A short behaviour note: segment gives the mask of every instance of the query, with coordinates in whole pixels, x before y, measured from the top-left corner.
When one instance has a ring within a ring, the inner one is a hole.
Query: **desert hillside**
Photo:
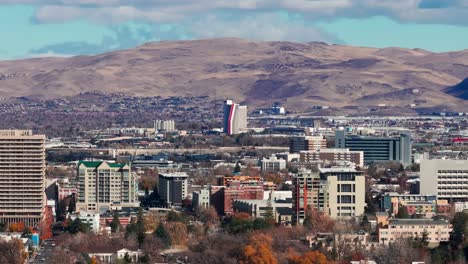
[[[89,91],[101,91],[107,93],[121,93],[134,96],[207,96],[214,98],[231,98],[257,106],[266,106],[278,100],[288,107],[303,110],[315,105],[324,105],[336,107],[390,105],[397,107],[409,106],[423,108],[438,107],[462,110],[468,110],[466,98],[466,84],[456,86],[468,76],[468,51],[436,53],[418,49],[384,48],[380,49],[315,43],[261,42],[238,39],[212,39],[192,41],[169,41],[149,43],[133,49],[111,52],[94,56],[79,56],[68,58],[42,58],[11,61],[0,61],[0,97],[33,96],[44,98],[55,98],[74,95]]]

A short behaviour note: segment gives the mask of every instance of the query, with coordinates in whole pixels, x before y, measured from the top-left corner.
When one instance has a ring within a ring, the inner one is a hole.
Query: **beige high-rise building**
[[[36,226],[42,220],[46,203],[45,202],[45,135],[33,135],[32,130],[0,130],[0,222],[10,224],[22,222],[27,226]]]
[[[81,161],[77,168],[79,186],[77,207],[77,211],[99,212],[122,207],[138,207],[139,203],[137,197],[137,183],[135,174],[131,172],[129,165],[120,163],[112,163],[100,161]]]
[[[328,215],[333,218],[349,218],[362,215],[366,206],[365,199],[365,178],[364,173],[353,168],[343,167],[344,168],[336,167],[331,168],[320,168],[320,176],[322,179],[326,179],[326,185],[328,201]]]

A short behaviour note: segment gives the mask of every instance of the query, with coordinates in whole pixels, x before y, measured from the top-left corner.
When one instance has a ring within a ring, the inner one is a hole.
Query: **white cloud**
[[[218,11],[228,12],[245,11],[254,11],[260,13],[268,13],[274,11],[287,11],[295,13],[299,13],[312,20],[331,19],[338,17],[369,17],[377,15],[384,15],[405,22],[441,23],[456,24],[468,24],[468,20],[465,19],[468,14],[468,0],[13,0],[0,0],[0,4],[4,3],[13,4],[28,3],[38,5],[36,19],[40,22],[60,22],[82,18],[86,18],[105,23],[119,23],[125,21],[138,19],[154,22],[173,22]],[[437,7],[437,3],[442,3],[443,8],[425,8],[427,5]]]

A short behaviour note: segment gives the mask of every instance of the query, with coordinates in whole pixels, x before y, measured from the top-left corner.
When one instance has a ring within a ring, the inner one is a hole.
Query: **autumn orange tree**
[[[11,224],[10,223],[9,228],[10,232],[23,232],[25,228],[25,224],[22,222],[19,222]]]
[[[329,232],[333,231],[335,225],[335,221],[328,216],[318,211],[317,209],[308,207],[306,211],[306,214],[303,225],[307,228],[314,231],[315,232]]]
[[[250,237],[249,244],[245,246],[242,259],[240,262],[242,264],[277,264],[278,262],[273,252],[271,247],[272,241],[272,237],[268,235],[260,233],[253,233]]]
[[[322,253],[318,251],[309,251],[311,252],[307,252],[302,255],[295,254],[291,254],[288,258],[289,262],[293,264],[326,264],[333,263],[328,261],[326,256]]]

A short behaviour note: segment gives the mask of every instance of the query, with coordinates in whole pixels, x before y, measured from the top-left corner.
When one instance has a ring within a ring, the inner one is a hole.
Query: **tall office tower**
[[[327,142],[326,140],[323,136],[319,135],[321,136],[316,136],[296,137],[292,137],[290,140],[290,153],[298,153],[301,151],[314,151],[326,148],[327,146]]]
[[[223,130],[225,134],[232,135],[238,134],[247,129],[247,106],[242,106],[233,102],[232,100],[226,100],[224,103],[224,109]]]
[[[405,166],[410,165],[412,160],[411,153],[411,149],[412,147],[410,134],[402,134],[398,137],[383,137],[371,136],[349,135],[348,136],[344,130],[337,130],[335,134],[335,147],[349,149],[352,151],[364,151],[364,162],[367,164],[372,162],[389,161],[399,161]]]
[[[324,211],[326,199],[325,194],[322,190],[321,185],[320,176],[318,172],[306,171],[300,171],[297,175],[293,180],[293,186],[294,184],[293,193],[293,218],[292,222],[295,224],[303,224],[306,214],[307,210],[311,210],[313,209],[322,212]]]
[[[430,194],[437,195],[437,199],[445,199],[451,202],[458,201],[468,201],[468,160],[422,160],[420,164],[420,194],[428,195]]]
[[[181,206],[183,200],[187,197],[188,193],[188,175],[185,173],[180,172],[176,173],[165,173],[159,174],[159,194],[161,198],[165,203],[167,207],[177,206]]]
[[[119,163],[111,163],[103,161],[80,161],[77,167],[78,182],[79,182],[78,194],[77,211],[81,211],[100,212],[120,207],[139,207],[137,195],[137,182],[135,174],[131,172],[130,165]]]
[[[155,120],[154,123],[154,127],[155,131],[167,131],[165,132],[171,131],[175,131],[175,121],[173,120]]]
[[[364,209],[366,205],[365,200],[365,177],[362,171],[357,171],[353,168],[346,167],[342,168],[338,167],[338,168],[332,167],[334,168],[320,168],[320,178],[326,181],[326,190],[328,199],[327,204],[328,215],[333,218],[348,218],[362,215],[364,213]]]
[[[22,222],[27,226],[36,226],[43,218],[46,203],[45,196],[45,135],[33,135],[31,130],[0,130],[0,222],[10,224]]]

